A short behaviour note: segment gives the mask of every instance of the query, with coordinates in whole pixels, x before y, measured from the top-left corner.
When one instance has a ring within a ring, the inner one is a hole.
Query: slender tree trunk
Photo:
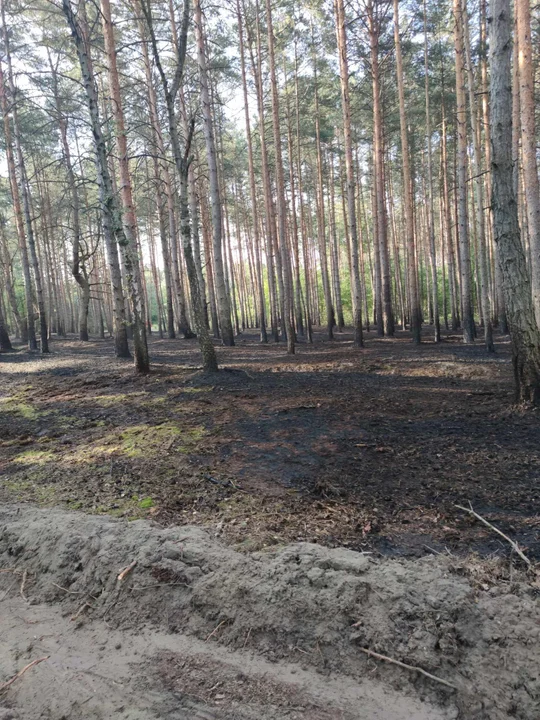
[[[173,283],[171,261],[171,255],[165,215],[165,210],[162,196],[164,192],[168,206],[171,193],[170,180],[164,148],[157,107],[157,100],[146,40],[142,23],[139,18],[138,25],[147,88],[150,122],[155,156],[153,160],[153,164],[156,183],[156,200],[160,233],[160,241],[163,260],[166,294],[167,318],[167,331],[169,339],[175,339],[174,318]],[[171,207],[167,209],[174,215],[173,200],[171,196],[170,201]],[[169,226],[169,235],[176,229],[173,219],[173,224]]]
[[[28,347],[30,351],[37,351],[37,343],[35,331],[33,289],[30,271],[30,264],[24,226],[24,221],[22,209],[14,155],[11,128],[11,122],[2,66],[0,61],[0,100],[3,117],[6,152],[11,193],[12,197],[19,248],[23,273],[26,309],[26,322],[28,338]]]
[[[249,104],[246,73],[242,16],[240,8],[240,0],[237,0],[237,15],[239,34],[239,42],[244,103],[245,124],[248,150],[248,166],[251,202],[253,217],[253,228],[255,247],[255,261],[258,284],[259,315],[260,339],[263,344],[268,342],[266,323],[264,288],[262,277],[261,262],[261,247],[259,218],[253,155],[253,148],[250,125]]]
[[[295,353],[295,331],[293,321],[293,298],[292,273],[287,239],[285,187],[281,140],[280,117],[278,87],[276,73],[274,35],[271,4],[270,0],[266,0],[267,39],[268,43],[268,60],[269,64],[272,104],[272,119],[276,173],[276,188],[278,231],[278,245],[277,252],[280,256],[283,275],[283,321],[287,336],[287,351],[290,355]]]
[[[99,194],[101,217],[111,277],[115,326],[115,352],[118,357],[130,357],[127,338],[126,308],[116,242],[116,232],[118,221],[118,215],[111,177],[109,172],[106,146],[102,131],[97,93],[92,64],[89,52],[89,45],[86,33],[73,11],[70,0],[63,0],[63,9],[73,36],[78,56],[88,107],[93,135]],[[86,20],[84,16],[82,21],[86,26]]]
[[[387,230],[387,218],[385,198],[383,128],[379,50],[379,39],[381,18],[379,16],[380,9],[376,8],[373,0],[369,0],[367,6],[367,18],[369,31],[373,98],[373,161],[374,183],[374,203],[377,238],[376,246],[379,256],[382,323],[383,334],[387,336],[394,336],[394,317],[392,303],[392,295]],[[381,321],[378,317],[378,327],[380,332]]]
[[[467,128],[466,105],[466,84],[464,66],[463,22],[461,0],[453,0],[453,8],[455,27],[454,33],[456,74],[456,114],[457,136],[457,163],[458,209],[457,217],[458,227],[458,239],[460,259],[461,295],[463,334],[463,343],[474,343],[475,331],[472,300],[470,246],[467,205]]]
[[[212,111],[210,101],[205,42],[202,19],[200,0],[193,0],[195,33],[196,37],[202,115],[209,173],[210,194],[212,214],[215,288],[216,292],[221,334],[224,345],[234,346],[234,336],[231,318],[231,309],[225,280],[223,256],[222,219],[222,202],[220,193]]]
[[[311,344],[313,341],[312,322],[313,324],[312,307],[312,303],[310,298],[311,290],[309,267],[308,240],[306,221],[306,211],[304,199],[301,148],[299,87],[298,76],[298,65],[297,42],[295,37],[294,54],[295,88],[295,114],[296,136],[296,169],[298,181],[298,192],[300,211],[300,232],[302,244],[302,252],[304,268],[304,280],[305,286],[304,290],[305,304],[306,336],[307,342]]]
[[[298,228],[296,184],[295,179],[295,163],[293,147],[293,137],[291,112],[289,90],[289,85],[287,82],[285,91],[286,97],[287,143],[288,153],[289,175],[291,204],[290,221],[292,229],[291,234],[292,256],[294,260],[294,305],[296,325],[296,331],[303,336],[305,335],[302,309],[302,293],[300,275],[299,234]]]
[[[499,250],[508,321],[511,335],[517,400],[540,404],[540,334],[535,317],[530,281],[520,237],[512,164],[512,91],[511,68],[511,35],[512,21],[510,0],[491,0],[490,46],[491,74],[490,90],[491,104],[492,180],[492,204],[494,216],[494,237]]]
[[[423,0],[424,59],[426,139],[427,151],[426,163],[427,169],[427,226],[429,241],[429,249],[431,276],[433,310],[434,336],[435,342],[441,342],[440,327],[437,266],[435,238],[435,224],[433,190],[432,147],[432,138],[429,88],[429,67],[426,0]]]
[[[172,151],[180,185],[180,228],[191,294],[194,321],[203,360],[204,371],[212,373],[218,370],[217,357],[206,322],[201,292],[193,253],[189,212],[188,181],[189,166],[191,159],[189,155],[193,130],[193,123],[190,128],[190,134],[186,139],[184,153],[182,153],[178,131],[178,120],[175,108],[175,101],[182,78],[186,52],[188,28],[190,17],[190,0],[183,0],[181,33],[179,42],[176,47],[176,64],[173,81],[170,86],[162,64],[153,24],[150,0],[140,0],[140,7],[144,15],[151,42],[153,56],[161,82],[165,99]]]
[[[67,134],[68,123],[65,114],[62,110],[59,93],[57,75],[49,52],[48,60],[51,70],[52,84],[58,125],[60,132],[64,164],[65,163],[68,186],[71,198],[71,203],[73,231],[71,272],[80,289],[79,310],[79,339],[83,341],[89,341],[88,326],[88,314],[90,299],[90,286],[86,269],[81,254],[81,240],[80,205],[76,179],[71,158],[71,154]]]
[[[21,193],[23,202],[23,208],[26,227],[26,231],[36,290],[39,317],[41,350],[42,353],[49,353],[48,336],[48,330],[45,306],[45,295],[43,289],[43,284],[40,263],[38,257],[30,201],[30,194],[17,121],[17,117],[15,113],[13,117],[15,142],[20,172]]]
[[[394,38],[396,50],[396,62],[400,123],[402,163],[405,228],[407,251],[407,267],[408,293],[410,308],[410,323],[413,342],[417,344],[421,343],[421,312],[419,296],[414,229],[413,192],[410,167],[409,144],[403,76],[403,66],[399,25],[399,0],[393,0],[394,18]]]
[[[489,285],[489,274],[488,270],[484,208],[484,201],[481,154],[481,139],[475,91],[475,87],[469,36],[469,23],[467,9],[467,0],[462,0],[462,15],[464,23],[464,45],[469,97],[469,106],[473,139],[473,162],[475,201],[476,205],[475,210],[478,266],[480,282],[479,286],[480,304],[484,322],[485,344],[487,352],[494,352],[491,305]]]
[[[362,314],[362,283],[360,274],[358,226],[355,199],[355,182],[351,133],[351,117],[347,44],[346,22],[344,4],[343,0],[335,0],[335,19],[340,71],[341,99],[343,120],[347,197],[347,217],[350,237],[352,281],[351,293],[352,299],[354,334],[354,344],[359,347],[363,346]]]
[[[264,197],[266,230],[266,239],[265,246],[267,258],[267,275],[270,299],[271,315],[271,330],[275,342],[279,341],[277,313],[277,296],[272,249],[277,243],[275,236],[275,216],[272,197],[266,137],[264,103],[264,94],[262,76],[262,56],[260,23],[258,13],[259,9],[257,3],[256,32],[256,60],[253,54],[253,43],[248,32],[248,36],[252,63],[252,70],[256,87],[259,121],[259,133],[261,148],[261,167]]]
[[[328,266],[325,218],[324,187],[323,180],[323,162],[321,142],[319,101],[318,94],[318,77],[316,52],[312,29],[313,64],[314,78],[315,120],[316,146],[317,176],[317,230],[319,250],[319,256],[326,312],[327,335],[329,339],[333,340],[333,330],[335,323],[334,307],[332,301],[330,280]]]
[[[101,0],[101,10],[105,49],[108,59],[109,80],[115,129],[120,177],[120,196],[122,207],[122,232],[115,232],[124,257],[128,288],[131,298],[133,317],[133,334],[135,363],[137,371],[145,373],[150,369],[145,323],[145,313],[144,298],[136,238],[137,226],[133,201],[128,156],[125,124],[117,65],[115,41],[109,0]]]

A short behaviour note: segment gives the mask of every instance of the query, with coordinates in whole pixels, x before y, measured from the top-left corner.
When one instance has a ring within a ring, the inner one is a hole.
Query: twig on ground
[[[214,630],[208,635],[205,641],[206,642],[208,642],[217,632],[224,624],[228,622],[228,619],[226,618],[218,624]]]
[[[72,621],[75,621],[84,611],[87,608],[93,609],[93,607],[90,603],[86,602],[79,608],[79,609],[71,618]]]
[[[28,600],[24,593],[25,586],[27,578],[28,572],[26,568],[23,573],[23,574],[19,591],[22,598],[27,602]]]
[[[138,561],[134,560],[126,567],[121,570],[117,578],[118,581],[123,581],[128,574],[133,570],[137,563],[137,562]]]
[[[528,567],[532,567],[532,563],[523,553],[518,544],[476,512],[472,507],[472,505],[468,508],[456,504],[455,507],[464,511],[472,515],[503,538],[509,543],[516,554],[525,562]]]
[[[0,693],[4,692],[9,687],[28,670],[32,667],[48,659],[50,656],[46,656],[35,660],[29,663],[10,679],[1,685],[0,686]]]
[[[51,582],[51,584],[66,593],[71,594],[77,595],[81,595],[85,594],[84,592],[80,591],[73,591],[63,587],[54,582]]]
[[[149,589],[164,587],[178,586],[189,587],[189,584],[182,582],[175,582],[171,583],[160,583],[151,585],[143,586],[139,586],[131,587],[130,590],[131,592],[136,591],[141,591]]]
[[[410,665],[373,651],[366,648],[358,647],[361,651],[370,656],[390,663],[406,669],[418,672],[427,677],[435,681],[455,690],[459,689],[455,685],[428,672],[417,666]]]

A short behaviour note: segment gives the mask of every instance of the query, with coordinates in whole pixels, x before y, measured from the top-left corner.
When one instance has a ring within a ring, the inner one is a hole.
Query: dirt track
[[[0,510],[0,565],[6,572],[0,573],[0,680],[5,681],[32,660],[49,656],[17,680],[2,697],[5,709],[14,708],[22,720],[194,718],[224,720],[369,720],[502,720],[509,717],[537,720],[540,712],[540,609],[536,576],[494,560],[490,564],[439,557],[377,560],[366,554],[302,543],[250,555],[235,552],[196,527],[163,528],[147,521],[128,522],[58,510],[8,506]],[[455,691],[412,671],[370,659],[359,648],[369,648],[425,670],[455,686]],[[119,579],[122,569],[132,568]]]

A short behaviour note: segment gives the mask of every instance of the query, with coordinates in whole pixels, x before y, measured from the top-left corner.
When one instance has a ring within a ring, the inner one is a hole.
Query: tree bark
[[[508,322],[511,336],[517,400],[540,405],[540,334],[535,317],[530,280],[519,230],[517,204],[513,178],[512,145],[512,90],[511,67],[511,36],[512,20],[510,0],[491,0],[490,44],[491,75],[490,86],[491,108],[492,184],[492,205],[494,217],[494,238],[499,251]]]
[[[535,122],[534,67],[531,37],[531,21],[530,0],[515,0],[517,34],[520,110],[521,128],[521,139],[525,200],[531,259],[531,271],[533,300],[537,322],[540,325],[540,185],[537,160],[537,142]]]
[[[463,334],[463,343],[474,343],[475,329],[472,302],[470,248],[467,205],[467,134],[466,111],[466,87],[464,62],[463,22],[461,0],[453,0],[453,8],[455,27],[454,33],[455,55],[456,93],[457,156],[458,211],[457,216],[458,241],[460,258],[461,295]]]

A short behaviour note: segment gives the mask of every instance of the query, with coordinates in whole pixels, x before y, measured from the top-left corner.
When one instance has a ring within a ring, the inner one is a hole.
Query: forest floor
[[[381,340],[370,333],[364,350],[355,349],[347,332],[328,343],[319,332],[312,346],[301,344],[293,358],[279,345],[260,346],[254,333],[245,333],[234,348],[218,348],[222,371],[211,377],[200,373],[196,341],[151,340],[152,373],[137,377],[131,362],[114,359],[111,341],[53,340],[51,356],[40,357],[21,350],[0,356],[0,720],[495,720],[540,718],[540,426],[537,412],[512,405],[512,372],[508,340],[497,337],[497,354],[487,355],[480,343],[464,347],[456,335],[415,348],[406,336]],[[533,563],[528,570],[498,534],[455,506],[468,504],[519,543]],[[407,668],[367,655],[366,649],[405,663]]]
[[[389,555],[418,556],[435,553],[505,555],[510,547],[490,530],[454,506],[472,504],[474,509],[525,547],[530,558],[540,558],[540,425],[537,413],[512,406],[512,371],[508,338],[497,337],[497,354],[487,355],[481,342],[465,347],[458,336],[446,334],[439,346],[429,340],[415,348],[405,334],[386,340],[369,333],[364,350],[355,349],[347,332],[328,343],[319,332],[313,345],[299,344],[295,357],[287,356],[283,344],[261,345],[253,331],[239,337],[235,348],[218,348],[221,373],[211,377],[200,373],[197,341],[151,339],[152,372],[145,378],[135,375],[131,362],[113,358],[111,341],[53,340],[51,356],[39,357],[21,351],[0,356],[0,500],[26,501],[130,518],[150,517],[162,524],[201,524],[226,542],[249,551],[289,541],[308,541]]]

